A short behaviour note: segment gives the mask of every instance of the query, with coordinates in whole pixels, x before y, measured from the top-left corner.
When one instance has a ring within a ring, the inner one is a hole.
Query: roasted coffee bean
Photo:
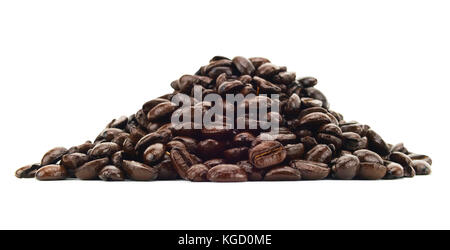
[[[172,165],[172,163],[169,156],[169,158],[167,159],[165,159],[156,165],[155,164],[154,169],[158,171],[158,175],[157,179],[160,180],[174,180],[178,179],[178,174]]]
[[[143,153],[145,149],[146,149],[151,145],[157,143],[163,143],[167,142],[165,138],[159,133],[155,132],[148,134],[143,137],[137,142],[135,147],[135,151],[139,153]]]
[[[137,123],[142,127],[146,128],[148,126],[149,122],[148,118],[147,120],[147,115],[142,109],[138,111],[135,116],[136,118]]]
[[[145,164],[149,165],[153,165],[158,162],[162,159],[166,151],[165,150],[165,146],[161,143],[157,143],[150,146],[144,151],[143,156],[143,160]]]
[[[75,175],[78,179],[85,180],[89,180],[96,179],[98,176],[99,171],[105,166],[109,164],[110,161],[109,158],[103,158],[95,160],[86,163],[81,166],[75,170]]]
[[[413,166],[417,175],[427,175],[431,174],[431,167],[429,163],[423,160],[412,160]]]
[[[401,152],[405,154],[409,154],[409,152],[406,148],[403,143],[399,143],[395,145],[390,149],[390,152]]]
[[[299,125],[308,128],[318,128],[323,125],[329,123],[331,123],[331,121],[330,117],[326,114],[319,112],[313,112],[302,117],[299,121]]]
[[[255,68],[251,61],[246,58],[241,56],[236,56],[238,57],[233,58],[232,62],[233,64],[240,73],[240,74],[245,75],[253,75],[255,71]]]
[[[342,134],[343,138],[343,142],[342,147],[344,150],[353,151],[359,150],[364,148],[365,144],[364,140],[359,134],[351,132],[345,132],[343,133]]]
[[[107,181],[121,181],[125,180],[125,177],[123,171],[115,166],[109,165],[110,166],[105,166],[100,172],[98,177],[102,180]]]
[[[360,166],[360,162],[358,158],[358,157],[351,155],[343,155],[336,160],[336,162],[332,168],[333,177],[338,179],[349,180],[353,179],[357,174],[359,170]]]
[[[241,161],[247,159],[249,150],[249,147],[236,147],[238,148],[233,148],[225,150],[223,153],[223,155],[227,162],[232,163],[237,163],[235,162]]]
[[[116,151],[111,157],[111,163],[115,166],[121,168],[122,164],[122,163],[125,158],[126,153],[123,151]]]
[[[256,74],[258,76],[264,78],[269,78],[273,76],[282,71],[282,69],[278,66],[271,63],[265,63],[257,67]]]
[[[360,162],[369,162],[383,164],[383,159],[376,153],[372,151],[364,149],[360,149],[362,150],[358,150],[353,153],[358,158]]]
[[[187,171],[191,166],[196,164],[197,163],[193,156],[185,149],[183,148],[174,148],[170,151],[170,155],[172,162],[172,164],[175,169],[181,178],[186,179],[187,179]]]
[[[246,132],[244,132],[237,134],[233,139],[233,144],[237,146],[247,146],[247,147],[251,146],[252,142],[256,139],[254,135],[250,133]]]
[[[326,163],[326,164],[330,162],[333,153],[330,148],[326,145],[322,144],[320,144],[311,149],[306,153],[305,158],[308,161],[312,161],[317,162]]]
[[[152,100],[151,100],[143,104],[142,110],[143,110],[146,115],[148,112],[159,104],[164,103],[168,101],[169,100],[161,98],[157,98]]]
[[[296,94],[295,93],[290,96],[285,109],[285,113],[289,115],[295,115],[299,113],[301,108],[301,101],[300,97]]]
[[[292,83],[294,82],[296,77],[296,73],[294,72],[280,72],[272,78],[272,81],[277,84],[283,84],[287,85]]]
[[[250,60],[248,61],[252,62],[252,63],[256,69],[260,67],[262,65],[266,63],[270,63],[270,60],[267,59],[262,57],[253,57],[248,59]]]
[[[390,152],[389,148],[385,141],[375,132],[371,129],[370,128],[367,132],[367,137],[369,145],[369,149],[370,149],[375,152],[382,156],[388,155]]]
[[[293,160],[290,165],[291,167],[299,170],[301,174],[301,178],[307,180],[319,180],[324,179],[328,176],[330,172],[330,168],[325,164],[317,162],[306,161],[304,160]]]
[[[71,147],[67,152],[67,154],[78,153],[88,154],[86,153],[95,146],[94,145],[91,141],[86,141],[86,142],[80,145]]]
[[[225,145],[223,143],[213,139],[205,139],[207,140],[200,141],[198,144],[197,150],[200,156],[204,158],[205,159],[217,158],[217,157],[222,155],[224,148]]]
[[[407,177],[414,177],[416,174],[416,170],[415,172],[414,165],[412,159],[405,154],[400,152],[394,152],[389,156],[389,160],[400,164],[403,167],[404,171],[404,176]]]
[[[294,181],[299,180],[303,177],[301,177],[301,173],[298,169],[287,166],[283,166],[279,167],[276,167],[267,172],[264,178],[265,181]]]
[[[226,161],[224,159],[220,158],[214,158],[216,159],[211,159],[207,161],[206,160],[203,164],[209,168],[209,169],[214,167],[215,166],[223,164],[226,164]]]
[[[297,143],[299,144],[289,144],[284,146],[286,151],[286,159],[290,161],[293,160],[300,159],[303,157],[305,150],[305,148],[303,144],[301,143]]]
[[[326,109],[329,109],[330,105],[326,97],[322,92],[317,89],[313,87],[308,87],[310,88],[305,88],[304,90],[307,96],[316,100],[320,101],[322,107]]]
[[[222,95],[229,94],[234,94],[239,93],[244,86],[244,85],[241,81],[237,80],[232,80],[234,81],[226,81],[221,84],[218,88],[218,93]]]
[[[124,160],[122,166],[123,169],[127,175],[127,176],[133,180],[140,181],[149,181],[154,180],[156,179],[158,175],[158,171],[151,167],[145,164],[139,162],[133,161]]]
[[[207,173],[208,175],[209,168],[202,164],[197,164],[190,167],[187,172],[187,179],[191,181],[198,182],[202,182],[207,181]]]
[[[395,179],[404,177],[404,171],[403,167],[399,164],[394,162],[390,162],[384,165],[387,167],[387,172],[385,178],[388,179]]]
[[[316,83],[318,82],[316,78],[312,77],[305,77],[298,80],[298,81],[304,88],[308,88],[313,87],[318,84]]]
[[[41,161],[41,166],[45,166],[47,165],[54,164],[61,160],[62,156],[66,154],[67,153],[67,149],[63,147],[56,147],[47,152],[43,157]]]
[[[285,160],[287,154],[285,149],[283,145],[276,141],[264,141],[249,150],[249,159],[252,164],[257,168],[265,168],[277,165],[281,163]]]
[[[27,165],[18,169],[15,173],[15,176],[18,178],[34,178],[41,165],[37,163],[38,164]]]
[[[221,164],[223,165],[218,165],[210,169],[209,170],[207,174],[207,178],[209,181],[216,182],[242,182],[247,181],[247,175],[245,171],[243,169],[236,165],[228,164]]]
[[[300,142],[305,145],[305,150],[308,151],[314,147],[318,145],[318,143],[314,137],[310,136],[307,136],[302,138],[301,137]]]
[[[118,118],[113,120],[109,125],[108,128],[116,128],[123,129],[125,128],[127,123],[128,123],[128,117],[126,116],[122,116]]]
[[[92,150],[89,155],[90,157],[97,158],[109,157],[115,153],[116,152],[120,150],[120,146],[115,143],[111,142],[104,142],[96,145]]]
[[[81,153],[75,153],[71,154],[68,154],[63,156],[60,164],[67,169],[74,169],[79,167],[85,163],[89,160],[89,156],[85,154]]]
[[[36,179],[44,181],[49,180],[62,180],[66,179],[67,175],[67,171],[64,167],[60,165],[51,164],[49,165],[44,166],[38,170],[37,171],[35,175]]]
[[[385,176],[387,172],[387,167],[379,163],[371,162],[361,162],[360,164],[360,168],[358,173],[358,177],[362,179],[372,180],[376,180],[381,179]]]
[[[366,136],[367,133],[369,128],[365,125],[357,123],[353,123],[351,124],[347,124],[341,125],[341,128],[342,132],[351,132],[359,134],[361,137]]]
[[[254,81],[256,85],[259,90],[260,91],[256,93],[258,94],[260,93],[267,94],[276,94],[281,92],[281,88],[274,84],[260,77],[256,76],[254,77],[253,78],[253,82]]]
[[[147,117],[148,121],[152,122],[156,121],[169,117],[178,107],[177,105],[171,102],[165,102],[157,105],[148,112]]]
[[[236,165],[237,165],[243,169],[247,174],[247,176],[249,181],[259,181],[263,180],[264,174],[264,170],[255,168],[250,162],[246,161],[241,161],[236,163]]]
[[[94,142],[94,144],[97,144],[103,142],[109,142],[114,139],[117,135],[125,131],[122,130],[117,128],[106,128],[98,135]]]
[[[318,107],[322,107],[322,101],[312,98],[303,97],[302,99],[301,97],[301,103],[304,108]]]
[[[431,167],[432,163],[432,159],[429,156],[420,154],[413,154],[415,153],[407,155],[413,160],[423,160],[427,162]]]

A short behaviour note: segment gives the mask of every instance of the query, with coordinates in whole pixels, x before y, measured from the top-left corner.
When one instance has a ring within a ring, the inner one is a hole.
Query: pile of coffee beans
[[[99,179],[107,181],[122,181],[127,179],[141,181],[182,179],[199,182],[205,181],[222,182],[318,180],[330,178],[347,180],[356,179],[372,180],[411,177],[430,174],[432,161],[428,156],[411,152],[401,143],[394,145],[385,142],[381,136],[367,125],[352,121],[346,121],[341,114],[332,110],[324,94],[316,88],[317,79],[310,77],[297,78],[296,73],[288,71],[286,67],[273,64],[267,59],[259,57],[249,58],[238,56],[232,59],[216,55],[193,75],[184,75],[170,84],[174,92],[146,102],[135,114],[112,120],[93,142],[89,141],[70,148],[56,147],[45,154],[40,163],[24,166],[16,171],[17,178],[35,178],[39,180],[62,180],[68,178],[87,180]],[[252,105],[260,107],[264,104],[276,103],[279,108],[268,112],[266,117],[236,116],[231,125],[225,119],[215,118],[225,126],[206,127],[192,119],[184,122],[183,126],[175,126],[171,119],[173,115],[199,112],[204,114],[215,106],[210,102],[202,99],[209,94],[215,94],[223,99],[222,110],[236,110],[238,104],[245,109]],[[251,97],[240,104],[225,102],[226,94],[240,94]],[[188,106],[174,102],[173,97],[178,94],[184,94],[192,103]],[[280,126],[276,133],[263,128],[262,124],[275,121]],[[246,125],[241,128],[234,126],[239,121]],[[253,122],[257,124],[257,128],[249,126]],[[274,94],[278,95],[275,100],[270,97]],[[200,98],[193,91],[200,91]]]

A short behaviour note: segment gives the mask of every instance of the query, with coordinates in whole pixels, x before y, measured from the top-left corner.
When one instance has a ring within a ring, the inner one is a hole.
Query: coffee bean
[[[375,152],[376,152],[382,156],[388,155],[390,152],[388,145],[385,142],[377,133],[370,129],[369,129],[366,136],[367,136],[368,141],[369,145],[369,149],[370,149]]]
[[[107,158],[102,158],[100,159],[94,160],[86,163],[76,169],[75,174],[75,176],[79,179],[84,180],[88,180],[97,179],[99,171],[104,167],[109,164],[110,160]]]
[[[415,153],[407,155],[413,160],[423,160],[427,162],[431,167],[432,163],[432,159],[428,156],[420,154],[413,154]]]
[[[334,166],[332,167],[333,177],[338,179],[349,180],[353,179],[357,174],[359,170],[360,166],[360,162],[358,158],[358,157],[351,155],[344,155],[340,157],[339,157],[336,162]]]
[[[67,175],[67,172],[65,168],[59,165],[52,164],[44,166],[38,170],[37,171],[35,175],[36,179],[44,181],[49,180],[62,180],[66,179]]]
[[[399,164],[394,162],[389,162],[387,165],[386,163],[387,171],[385,178],[388,179],[395,179],[404,177],[404,171],[403,167]]]
[[[372,151],[364,149],[360,149],[362,150],[358,150],[353,153],[358,158],[360,162],[371,162],[376,163],[383,164],[383,159],[376,153]]]
[[[18,178],[34,178],[37,172],[41,166],[40,164],[34,164],[30,165],[27,165],[18,169],[15,173],[15,176]]]
[[[414,168],[417,175],[427,175],[431,174],[431,167],[429,163],[423,160],[413,160],[412,163]]]
[[[360,165],[359,174],[358,172],[358,177],[362,179],[372,180],[376,180],[381,179],[385,176],[387,172],[387,167],[379,163],[371,162],[361,162]]]
[[[250,60],[248,61],[252,62],[252,63],[256,69],[260,67],[262,65],[266,63],[270,63],[270,60],[267,59],[262,57],[253,57],[248,59]]]
[[[79,167],[85,163],[89,160],[89,156],[85,154],[81,153],[74,153],[72,154],[68,154],[63,156],[61,160],[61,165],[67,169],[75,169]]]
[[[264,141],[249,150],[249,159],[252,164],[257,168],[265,168],[277,165],[281,163],[285,160],[287,153],[282,144],[276,141]]]
[[[333,153],[330,148],[326,145],[322,144],[319,144],[307,152],[305,158],[308,161],[312,161],[317,162],[326,163],[326,164],[330,162]]]
[[[267,172],[264,178],[265,181],[293,181],[300,180],[301,178],[301,173],[298,169],[286,166],[282,166],[280,167],[276,167]]]
[[[416,174],[416,170],[415,172],[414,165],[412,159],[407,156],[406,154],[399,152],[392,152],[394,153],[390,154],[389,159],[390,160],[394,162],[398,163],[403,167],[404,171],[404,176],[407,177],[414,177]]]
[[[102,180],[107,181],[121,181],[125,180],[125,177],[123,171],[115,166],[109,165],[110,166],[105,166],[100,172],[98,177]]]
[[[95,146],[90,153],[89,156],[95,158],[99,158],[108,157],[112,155],[116,152],[120,150],[120,148],[116,143],[110,142],[103,142],[105,143],[100,143]]]
[[[178,179],[178,174],[172,165],[172,162],[169,156],[167,160],[165,157],[165,159],[156,165],[155,164],[154,169],[158,171],[158,175],[157,179],[160,180],[174,180]]]
[[[246,172],[248,179],[248,181],[259,181],[263,180],[264,174],[264,170],[256,168],[249,162],[247,161],[242,161],[235,163]]]
[[[147,117],[148,121],[152,122],[160,120],[166,118],[172,114],[178,107],[177,105],[171,102],[165,102],[157,105],[148,112]]]
[[[191,181],[198,182],[202,182],[207,181],[207,173],[208,175],[209,168],[202,164],[197,164],[190,167],[187,172],[187,179]]]
[[[302,78],[298,80],[301,85],[305,88],[308,88],[313,87],[318,84],[316,83],[318,82],[316,78],[312,77],[306,77]]]
[[[255,73],[255,68],[251,61],[244,57],[238,56],[234,58],[233,58],[232,62],[233,64],[239,72],[243,75],[253,75],[254,71]]]
[[[238,148],[234,148],[228,149],[223,152],[224,157],[228,163],[235,163],[239,161],[245,160],[248,157],[249,147],[236,147]]]
[[[161,143],[157,143],[150,146],[144,151],[143,156],[143,161],[148,165],[153,165],[161,160],[165,153],[166,152],[165,149],[164,145]]]
[[[351,152],[364,148],[365,144],[363,139],[359,134],[351,132],[344,132],[343,134],[342,132],[343,142],[342,147],[344,150],[353,151]]]
[[[207,178],[209,181],[216,182],[242,182],[247,181],[247,175],[243,169],[236,165],[228,164],[222,164],[214,167],[210,169],[209,170],[207,174]]]
[[[214,158],[216,159],[211,159],[204,162],[203,164],[209,168],[207,169],[210,169],[218,165],[225,164],[226,164],[226,161],[224,159],[220,158]]]
[[[127,176],[133,180],[140,181],[149,181],[154,180],[156,179],[158,175],[158,171],[151,167],[145,164],[139,162],[133,161],[124,160],[122,165],[123,169],[127,175]]]
[[[297,143],[299,144],[289,144],[284,146],[286,150],[287,159],[290,161],[292,160],[299,159],[302,157],[303,157],[305,150],[305,146],[301,143]]]
[[[196,160],[194,158],[186,149],[182,148],[174,148],[170,151],[170,155],[172,162],[172,164],[175,169],[181,178],[186,179],[187,179],[187,172],[188,170],[191,166],[196,164]]]
[[[205,139],[207,140],[200,141],[198,144],[198,148],[197,148],[199,155],[205,159],[208,159],[215,158],[222,155],[224,148],[225,145],[223,143],[213,139]]]
[[[56,147],[47,152],[43,157],[41,161],[41,166],[44,166],[57,163],[62,157],[64,155],[67,153],[67,149],[63,147]]]
[[[328,176],[330,172],[330,168],[325,164],[321,163],[302,160],[293,160],[290,165],[291,167],[299,170],[301,174],[301,178],[307,180],[319,180],[324,179]]]

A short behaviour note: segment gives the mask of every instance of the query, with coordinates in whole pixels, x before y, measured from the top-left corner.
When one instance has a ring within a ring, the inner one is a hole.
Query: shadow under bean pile
[[[254,181],[284,181],[334,179],[365,179],[369,180],[402,178],[430,174],[432,161],[428,156],[411,152],[401,143],[394,145],[385,142],[380,135],[365,124],[344,120],[343,115],[330,109],[330,105],[323,93],[316,88],[317,79],[310,77],[297,78],[296,73],[288,71],[286,67],[273,64],[266,58],[256,57],[252,58],[236,57],[232,59],[216,55],[208,64],[202,67],[193,75],[184,75],[170,84],[173,89],[172,93],[148,101],[134,114],[112,120],[93,142],[89,141],[70,148],[56,147],[45,154],[40,163],[24,166],[16,171],[16,178],[35,178],[39,180],[62,180],[68,178],[87,180],[123,181],[127,179],[141,181],[183,179],[193,181],[231,182]],[[173,115],[199,112],[202,116],[214,107],[213,103],[202,99],[209,94],[215,94],[221,98],[223,111],[234,110],[241,104],[244,109],[253,105],[260,107],[264,104],[277,104],[278,109],[269,111],[264,118],[249,115],[239,116],[234,113],[232,124],[224,119],[218,119],[224,126],[206,127],[192,119],[183,122],[183,126],[173,125]],[[242,94],[246,99],[240,104],[227,102],[225,96],[229,94]],[[187,106],[174,101],[173,97],[182,94],[192,103]],[[267,122],[278,124],[276,133],[260,125]],[[255,128],[249,125],[253,122],[259,125]],[[245,127],[235,126],[240,121]],[[193,92],[200,91],[200,97]],[[271,98],[274,93],[278,98]]]

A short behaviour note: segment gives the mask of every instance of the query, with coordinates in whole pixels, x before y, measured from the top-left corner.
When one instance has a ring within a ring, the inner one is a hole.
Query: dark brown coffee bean
[[[197,150],[200,156],[204,158],[204,159],[208,159],[215,158],[222,155],[224,149],[224,145],[223,143],[213,139],[205,139],[207,140],[200,141],[198,144]]]
[[[405,154],[409,154],[409,152],[406,148],[403,143],[399,143],[395,145],[390,149],[390,152],[401,152]]]
[[[318,143],[314,137],[310,136],[307,136],[302,138],[301,137],[300,142],[305,145],[305,150],[308,151],[317,145],[318,145]]]
[[[333,177],[338,179],[349,180],[353,179],[357,174],[359,170],[360,165],[360,161],[359,160],[356,156],[350,155],[344,155],[340,157],[339,157],[336,162],[334,166],[332,167]]]
[[[329,123],[331,123],[331,120],[329,116],[323,113],[317,112],[313,112],[302,117],[299,122],[299,125],[305,127],[314,128],[318,128],[323,125]]]
[[[290,166],[299,170],[301,174],[302,179],[309,180],[319,180],[324,179],[328,176],[330,172],[330,168],[325,164],[317,162],[306,161],[302,160],[295,160],[291,162]]]
[[[175,180],[179,178],[178,174],[172,165],[172,163],[169,156],[169,158],[167,159],[165,159],[156,165],[155,164],[154,169],[158,171],[158,175],[157,179],[160,180]]]
[[[251,61],[244,57],[238,56],[234,58],[233,57],[232,63],[241,74],[242,75],[253,75],[255,71],[255,68]]]
[[[143,137],[137,142],[135,147],[135,151],[139,153],[143,153],[145,149],[146,149],[151,145],[157,143],[165,143],[167,142],[165,138],[159,133],[155,132],[148,134]]]
[[[209,181],[216,182],[242,182],[247,181],[247,175],[243,169],[236,165],[228,164],[221,164],[223,165],[218,165],[210,169],[209,170],[207,174],[207,178]]]
[[[103,142],[109,142],[114,139],[117,135],[125,131],[122,130],[117,128],[106,128],[108,129],[104,129],[97,137],[94,142],[94,144],[97,144]]]
[[[276,94],[281,92],[281,88],[274,84],[268,81],[263,78],[256,76],[252,78],[259,91],[258,94],[260,93],[267,94]]]
[[[343,142],[342,147],[344,150],[353,151],[351,152],[361,149],[363,149],[365,144],[364,141],[359,134],[351,132],[345,132],[341,135],[343,136]]]
[[[34,164],[30,165],[27,165],[16,170],[15,175],[18,178],[34,178],[36,173],[39,169],[41,167],[40,164]]]
[[[228,76],[231,76],[232,74],[232,69],[229,67],[215,67],[209,71],[208,76],[213,79],[215,79],[220,75],[224,73]]]
[[[209,170],[205,165],[201,164],[197,164],[190,167],[187,172],[187,176],[188,180],[195,182],[202,182],[207,181],[207,175]]]
[[[303,97],[302,99],[301,97],[301,103],[302,107],[306,108],[317,107],[322,107],[322,101],[312,98],[307,97]]]
[[[219,67],[223,67],[228,68],[232,66],[232,60],[228,59],[229,58],[225,58],[223,59],[211,61],[209,65],[205,68],[205,73],[207,74],[213,70],[215,68]],[[214,78],[213,76],[212,78]]]
[[[305,158],[308,161],[312,161],[317,162],[326,163],[326,164],[330,162],[333,153],[330,148],[326,145],[322,144],[319,144],[307,152]]]
[[[277,84],[283,84],[288,85],[294,82],[295,82],[296,74],[295,72],[280,72],[272,78],[272,81]]]
[[[86,141],[86,142],[80,145],[72,147],[68,150],[67,154],[76,153],[80,153],[87,154],[88,151],[94,147],[94,144],[90,141]]]
[[[52,165],[47,165],[42,167],[38,170],[37,171],[35,175],[36,179],[41,180],[62,180],[66,179],[67,175],[67,172],[65,168],[59,165],[51,164]]]
[[[389,154],[390,152],[389,148],[385,141],[374,131],[370,129],[369,129],[366,136],[367,136],[368,141],[369,145],[369,149],[377,153],[382,156],[385,156]]]
[[[394,162],[389,162],[387,165],[386,163],[387,171],[385,178],[388,179],[404,178],[404,171],[403,167],[399,164]]]
[[[148,112],[147,117],[148,121],[152,122],[164,119],[164,118],[168,118],[178,107],[177,105],[171,102],[164,102],[166,103],[161,103],[157,105],[152,109]]]
[[[387,167],[381,164],[373,162],[361,162],[360,165],[360,169],[358,175],[359,178],[363,179],[372,180],[376,180],[381,179],[386,175],[387,171]]]
[[[157,106],[157,105],[168,101],[169,100],[161,98],[158,98],[151,100],[147,102],[144,104],[143,105],[142,109],[146,115],[151,109],[152,109]]]
[[[211,159],[207,161],[206,160],[203,164],[209,168],[210,169],[214,167],[215,166],[223,164],[226,164],[226,161],[224,159],[220,158],[214,158],[216,159]]]
[[[84,180],[88,180],[97,179],[99,171],[104,167],[110,163],[109,158],[103,158],[95,160],[86,163],[76,169],[75,174],[75,176],[79,179]]]
[[[233,148],[225,150],[223,153],[224,158],[225,158],[228,163],[234,163],[247,159],[249,150],[249,147],[236,147],[238,148]]]
[[[57,163],[62,157],[64,155],[67,153],[67,149],[63,147],[56,147],[47,152],[43,157],[41,161],[41,166],[44,166]]]
[[[427,175],[431,174],[431,167],[429,163],[423,160],[412,160],[413,166],[417,175]]]
[[[116,151],[111,157],[111,163],[115,166],[119,168],[121,168],[123,160],[124,160],[126,156],[125,157],[126,153],[123,151]]]
[[[111,142],[103,142],[105,143],[100,143],[95,146],[90,153],[90,156],[94,158],[99,158],[108,157],[120,150],[120,146],[115,143]]]
[[[241,161],[236,163],[236,165],[237,165],[244,170],[247,174],[247,176],[249,181],[259,181],[263,180],[264,175],[264,171],[262,169],[258,169],[253,166],[250,162],[246,161]]]
[[[113,120],[109,125],[108,128],[115,128],[124,129],[128,121],[128,117],[124,116],[122,116],[118,118]]]
[[[301,179],[301,173],[298,169],[287,166],[283,166],[279,167],[276,167],[267,172],[264,178],[265,181],[296,181]]]
[[[298,80],[301,85],[305,88],[307,88],[314,87],[317,83],[318,82],[316,78],[312,77],[305,77],[303,78],[302,78]]]
[[[358,158],[360,162],[369,162],[383,164],[383,159],[376,153],[372,151],[364,149],[363,149],[353,152],[353,154]]]
[[[310,88],[305,88],[304,90],[307,96],[308,96],[316,100],[318,100],[320,101],[322,105],[321,106],[326,109],[329,109],[330,105],[325,95],[319,90],[313,87],[308,87]]]
[[[74,169],[79,167],[85,163],[89,160],[89,156],[85,154],[81,153],[74,153],[72,154],[68,154],[63,156],[61,160],[61,165],[67,169]]]
[[[237,80],[233,80],[231,81],[226,81],[221,84],[218,88],[218,93],[221,95],[230,94],[234,94],[239,93],[244,86],[244,85],[241,81]]]
[[[266,63],[270,63],[270,60],[267,59],[262,57],[253,57],[248,59],[250,60],[248,61],[252,62],[252,63],[256,69],[260,67],[262,65]]]
[[[123,171],[115,166],[109,165],[110,166],[105,166],[100,172],[98,177],[102,180],[107,181],[121,181],[125,180],[125,177]]]
[[[143,156],[143,160],[145,164],[149,165],[153,165],[158,162],[162,159],[166,151],[164,145],[161,143],[157,143],[150,146],[144,151]]]
[[[278,165],[284,161],[286,157],[287,153],[282,144],[276,141],[264,141],[249,150],[249,161],[257,168],[265,168]]]
[[[254,135],[250,133],[246,132],[244,132],[237,134],[233,139],[233,145],[240,146],[247,146],[247,147],[251,146],[252,142],[256,139]]]
[[[228,138],[229,138],[233,135],[233,131],[231,128],[231,126],[225,124],[223,125],[211,126],[203,128],[201,131],[203,137],[205,138],[209,138],[222,140]]]
[[[403,167],[404,171],[404,176],[407,177],[414,177],[416,174],[416,170],[415,172],[414,165],[412,159],[405,154],[400,152],[394,152],[389,156],[389,160],[400,164]]]
[[[265,63],[257,67],[256,74],[257,76],[262,77],[267,79],[272,77],[278,73],[282,71],[282,69],[278,66],[275,65],[271,63]]]
[[[427,162],[431,167],[432,164],[432,160],[429,156],[420,154],[415,154],[414,153],[407,155],[413,160],[423,160]]]
[[[138,111],[135,116],[137,123],[142,127],[146,128],[148,126],[149,122],[148,118],[147,120],[147,115],[142,109]]]
[[[156,179],[158,175],[158,171],[151,167],[145,164],[139,162],[133,161],[124,160],[122,166],[123,169],[129,178],[133,180],[140,181],[149,181],[154,180]]]
[[[352,123],[354,124],[347,124],[341,125],[341,128],[342,132],[353,132],[358,134],[363,137],[364,135],[365,137],[367,133],[369,128],[365,125],[357,123]]]
[[[173,148],[170,152],[170,157],[172,161],[172,164],[175,169],[181,178],[186,179],[187,179],[187,172],[189,168],[197,163],[193,156],[185,149],[183,148]]]
[[[286,158],[290,161],[293,160],[300,159],[303,157],[305,150],[305,148],[303,144],[301,143],[297,143],[299,144],[289,144],[284,146],[286,150],[287,156]]]

